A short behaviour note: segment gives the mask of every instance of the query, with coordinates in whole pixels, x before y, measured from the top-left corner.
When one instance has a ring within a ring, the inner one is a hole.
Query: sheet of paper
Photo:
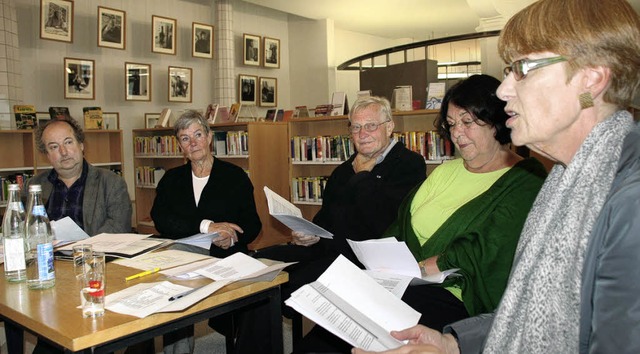
[[[292,230],[325,238],[331,239],[333,238],[333,234],[319,226],[303,218],[302,215],[301,210],[284,198],[271,190],[265,185],[264,190],[268,205],[270,215],[277,219]]]
[[[203,277],[203,276],[195,271],[209,266],[214,263],[219,261],[220,259],[212,257],[208,258],[210,259],[205,259],[191,263],[160,271],[161,274],[179,279],[193,279]]]
[[[381,272],[370,270],[364,270],[364,272],[375,280],[379,284],[389,291],[394,295],[399,298],[401,298],[412,280],[416,278],[391,273]]]
[[[77,242],[75,243],[91,244],[94,251],[111,254],[132,255],[149,250],[164,243],[162,240],[144,240],[150,236],[150,234],[114,233],[103,233]],[[74,243],[62,247],[58,250],[65,251],[71,251]]]
[[[187,237],[175,240],[176,243],[179,243],[191,245],[203,248],[204,249],[209,250],[212,242],[218,237],[219,237],[219,233],[207,233],[206,234],[202,233],[197,234]]]
[[[260,261],[240,252],[237,252],[205,268],[198,270],[197,273],[214,280],[237,280],[252,274],[268,267]]]
[[[113,261],[115,263],[129,267],[144,270],[148,270],[156,268],[160,268],[162,270],[180,266],[191,263],[203,260],[210,260],[212,257],[205,255],[179,250],[163,250],[165,251],[152,252],[131,258],[127,259],[120,259]]]
[[[84,232],[71,218],[68,216],[56,221],[51,221],[51,227],[54,234],[54,239],[61,241],[77,241],[89,238],[89,235]]]
[[[390,331],[407,328],[416,324],[421,315],[392,294],[344,257],[340,255],[325,272],[314,283],[306,285],[295,291],[285,303],[311,320],[325,328],[352,345],[374,351],[379,351],[399,347],[402,343],[389,335]]]
[[[394,238],[385,242],[377,241],[357,241],[347,240],[358,259],[367,269],[383,272],[387,272],[414,277],[421,278],[421,273],[419,265],[404,242],[399,242]]]
[[[164,307],[169,305],[169,298],[180,293],[190,290],[190,287],[174,284],[167,281],[156,283],[144,283],[129,287],[113,294],[106,296],[105,303],[105,308],[111,311],[143,318],[155,312]]]

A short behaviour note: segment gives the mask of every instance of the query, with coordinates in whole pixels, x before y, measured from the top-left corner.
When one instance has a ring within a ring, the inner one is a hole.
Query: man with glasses
[[[324,190],[322,207],[312,221],[335,235],[333,239],[321,239],[317,236],[293,232],[291,245],[278,246],[258,252],[254,257],[300,262],[287,268],[289,275],[289,282],[282,287],[282,298],[286,299],[299,287],[316,279],[331,263],[341,253],[358,264],[357,259],[346,242],[346,238],[357,241],[379,238],[396,217],[398,208],[404,198],[413,187],[421,183],[426,177],[426,166],[423,156],[409,150],[402,144],[391,138],[394,127],[389,100],[379,97],[359,98],[350,109],[348,130],[357,152],[333,171]],[[285,315],[290,315],[289,309],[284,307]]]

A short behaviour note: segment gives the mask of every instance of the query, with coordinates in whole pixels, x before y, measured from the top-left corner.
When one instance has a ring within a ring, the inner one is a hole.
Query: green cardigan
[[[399,209],[398,217],[385,233],[386,237],[393,236],[406,243],[418,262],[438,254],[437,266],[442,270],[460,268],[458,272],[462,276],[449,279],[442,286],[461,286],[463,302],[470,316],[492,311],[497,307],[505,288],[510,271],[516,246],[526,218],[535,198],[545,179],[546,172],[542,164],[534,158],[528,158],[519,162],[501,177],[485,192],[457,209],[432,236],[421,246],[412,228],[410,208],[414,196],[420,186],[416,187],[404,200]]]

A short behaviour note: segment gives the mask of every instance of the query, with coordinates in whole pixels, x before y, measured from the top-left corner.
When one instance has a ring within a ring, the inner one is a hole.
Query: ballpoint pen
[[[157,267],[150,270],[145,271],[126,277],[125,280],[126,281],[132,280],[138,278],[155,273],[159,271],[161,267]]]
[[[173,301],[179,299],[188,295],[202,288],[203,286],[199,287],[197,287],[184,292],[173,296],[168,299],[168,301]]]

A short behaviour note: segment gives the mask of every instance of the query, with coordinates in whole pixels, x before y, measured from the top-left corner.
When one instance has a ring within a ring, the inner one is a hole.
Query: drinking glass
[[[85,270],[83,280],[83,287],[81,291],[81,295],[82,313],[84,318],[94,317],[99,317],[103,316],[105,311],[104,306],[106,279],[106,271],[105,254],[101,252],[93,252],[88,261]]]

